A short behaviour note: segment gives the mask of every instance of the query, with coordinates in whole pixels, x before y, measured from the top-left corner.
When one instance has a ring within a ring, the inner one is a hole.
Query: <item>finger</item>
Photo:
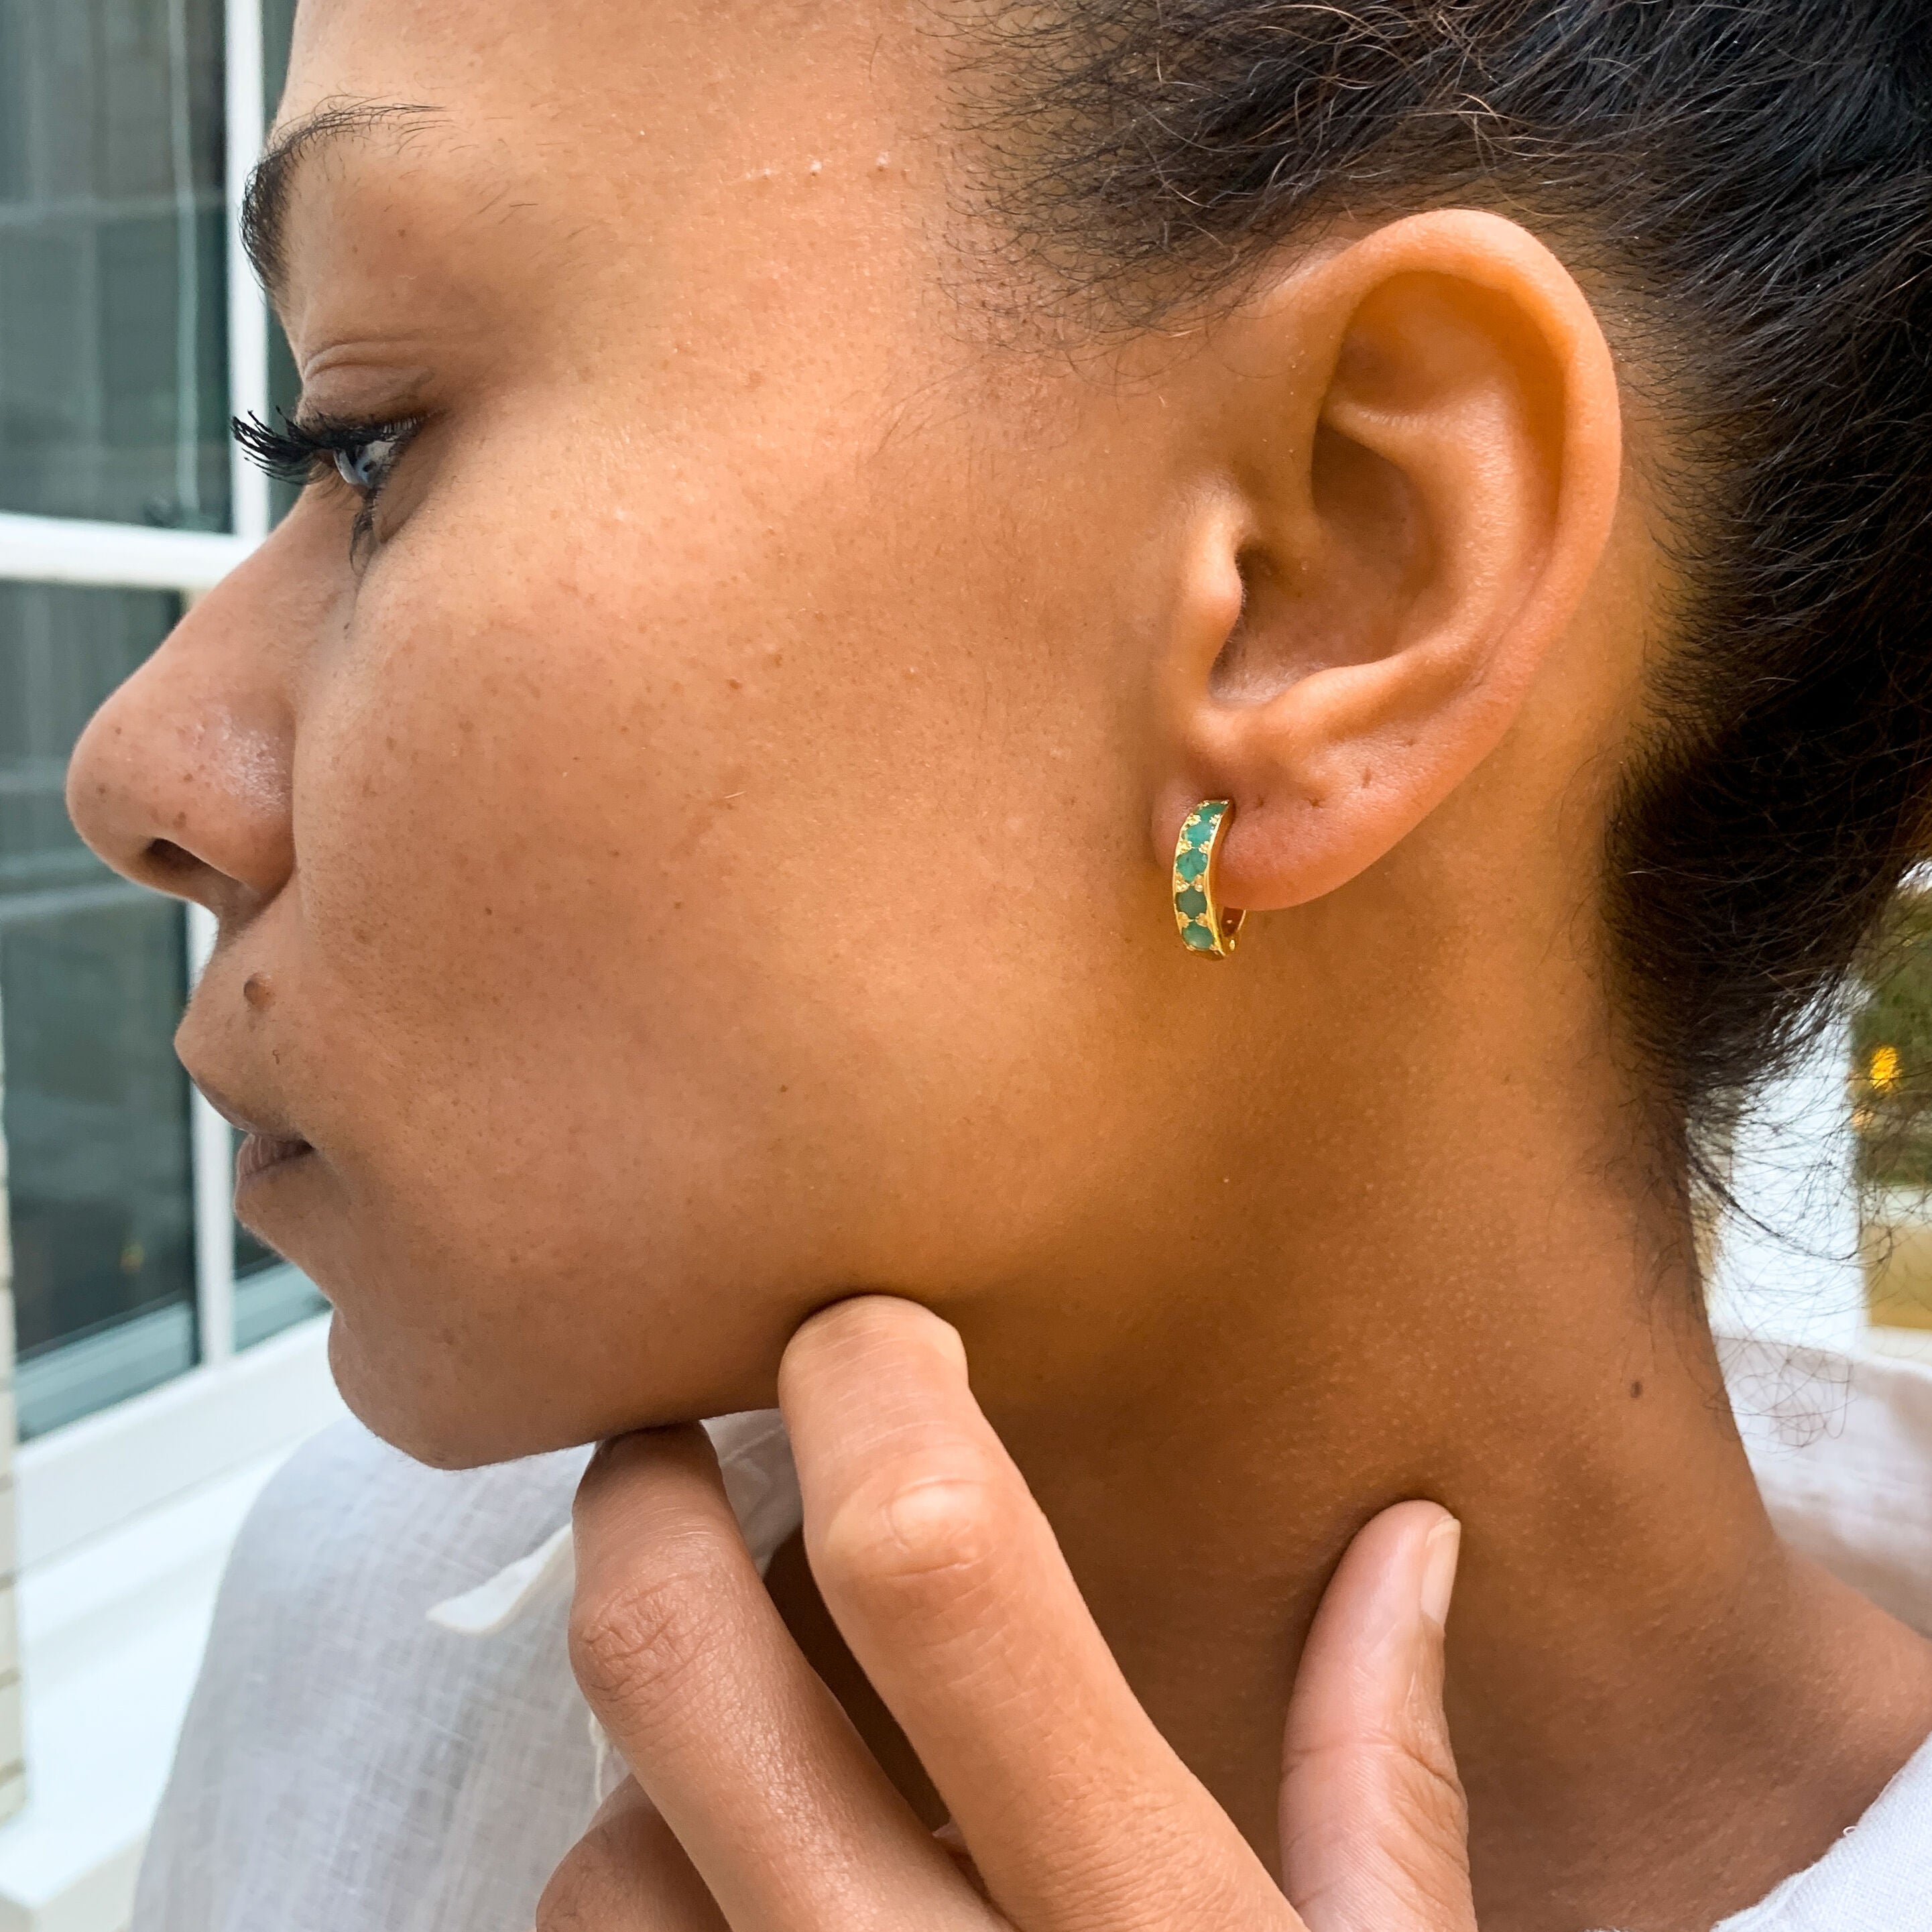
[[[735,1932],[844,1932],[910,1924],[985,1932],[991,1916],[886,1778],[784,1628],[736,1528],[707,1439],[695,1428],[628,1436],[602,1446],[586,1472],[574,1514],[578,1581],[570,1626],[572,1664],[587,1700]]]
[[[1444,1630],[1460,1544],[1460,1525],[1436,1504],[1410,1501],[1383,1511],[1355,1537],[1322,1600],[1300,1661],[1286,1727],[1280,1829],[1286,1890],[1312,1932],[1475,1932],[1467,1852],[1467,1814],[1443,1712]]]
[[[792,1340],[780,1370],[780,1391],[805,1495],[806,1548],[820,1590],[858,1660],[898,1720],[949,1807],[996,1904],[1029,1932],[1090,1928],[1264,1928],[1290,1922],[1280,1891],[1225,1814],[1178,1760],[1134,1698],[1085,1606],[1044,1517],[969,1393],[958,1336],[939,1318],[906,1302],[867,1297],[816,1316]]]
[[[590,1828],[552,1876],[539,1902],[533,1932],[728,1932],[727,1924],[669,1827],[632,1779],[627,1778],[600,1808]]]

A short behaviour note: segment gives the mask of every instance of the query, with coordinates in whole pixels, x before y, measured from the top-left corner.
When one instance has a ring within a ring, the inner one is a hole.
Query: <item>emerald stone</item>
[[[1190,886],[1176,894],[1174,903],[1180,910],[1192,917],[1204,917],[1208,910],[1208,902],[1205,893],[1197,886]]]
[[[1205,847],[1211,842],[1221,814],[1218,811],[1198,815],[1188,826],[1184,834],[1185,842],[1196,846]]]
[[[1182,928],[1182,936],[1186,945],[1193,950],[1214,951],[1216,944],[1215,936],[1210,927],[1204,924],[1190,922]]]
[[[1206,853],[1189,849],[1179,854],[1175,860],[1174,871],[1183,878],[1191,882],[1199,879],[1207,869],[1208,861]]]

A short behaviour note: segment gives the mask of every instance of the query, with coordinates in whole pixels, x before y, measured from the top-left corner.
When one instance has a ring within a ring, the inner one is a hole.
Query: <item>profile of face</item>
[[[302,10],[256,239],[303,381],[296,426],[324,448],[298,506],[100,713],[74,759],[69,798],[88,841],[128,874],[212,908],[222,936],[179,1036],[190,1074],[251,1138],[237,1210],[330,1296],[338,1378],[374,1428],[430,1460],[469,1463],[766,1401],[786,1338],[812,1309],[861,1289],[907,1293],[953,1318],[992,1376],[1075,1375],[1170,1320],[1176,1284],[1253,1280],[1267,1254],[1342,1239],[1372,1204],[1378,1163],[1429,1164],[1446,1196],[1469,1160],[1438,1108],[1392,1106],[1406,1070],[1534,1078],[1556,1042],[1576,1066],[1606,1051],[1594,899],[1606,777],[1629,716],[1658,567],[1621,491],[1618,390],[1591,308],[1546,248],[1498,218],[1442,212],[1327,232],[1210,314],[1150,327],[1092,328],[974,199],[988,168],[961,105],[958,47],[929,8],[854,4],[309,0]],[[1232,962],[1191,956],[1169,910],[1169,858],[1191,806],[1232,799],[1220,891],[1252,914]],[[1582,1080],[1549,1106],[1615,1112]]]

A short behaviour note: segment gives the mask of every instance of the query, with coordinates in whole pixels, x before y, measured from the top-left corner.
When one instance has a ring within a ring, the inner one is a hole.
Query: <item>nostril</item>
[[[158,838],[150,842],[143,854],[148,876],[164,889],[171,882],[183,880],[206,868],[186,849],[171,841]]]

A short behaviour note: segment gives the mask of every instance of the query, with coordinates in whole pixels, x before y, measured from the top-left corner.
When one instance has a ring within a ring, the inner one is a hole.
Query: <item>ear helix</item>
[[[1210,957],[1231,957],[1246,916],[1245,910],[1221,908],[1216,889],[1219,856],[1226,832],[1234,820],[1234,807],[1231,800],[1205,800],[1192,808],[1180,828],[1173,863],[1172,884],[1174,915],[1182,941],[1192,952]]]

